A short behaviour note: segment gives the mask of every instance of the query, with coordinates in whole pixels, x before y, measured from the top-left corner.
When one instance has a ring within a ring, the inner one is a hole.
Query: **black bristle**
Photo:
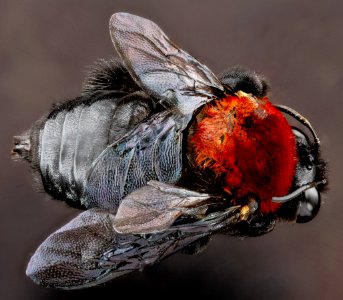
[[[255,72],[241,66],[235,66],[224,71],[218,76],[222,83],[228,86],[235,92],[242,91],[246,93],[249,93],[257,97],[262,97],[266,96],[269,90],[269,85],[265,77]]]
[[[93,92],[106,91],[119,91],[129,93],[134,92],[140,89],[131,76],[123,64],[119,59],[112,58],[110,59],[100,59],[93,64],[93,65],[89,67],[89,71],[83,83],[82,88],[82,95],[87,95],[95,93]]]

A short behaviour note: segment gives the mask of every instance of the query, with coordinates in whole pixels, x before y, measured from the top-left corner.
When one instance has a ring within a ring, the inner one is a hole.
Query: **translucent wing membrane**
[[[40,246],[30,260],[26,272],[29,277],[38,284],[51,287],[67,289],[83,288],[96,285],[135,270],[139,270],[160,260],[198,240],[222,229],[228,229],[236,224],[239,219],[239,207],[232,207],[226,210],[210,214],[195,222],[178,225],[165,224],[161,227],[165,227],[163,231],[146,234],[118,233],[115,228],[119,220],[112,213],[99,209],[91,209],[82,213],[60,229],[48,237]],[[145,200],[138,200],[139,204],[146,201],[145,210],[134,210],[138,219],[147,217],[147,209],[153,212],[154,203],[159,207],[166,206],[166,211],[173,212],[175,208],[197,205],[205,200],[208,195],[202,195],[194,192],[163,185],[152,187],[160,192],[148,194],[144,193]],[[132,203],[136,201],[134,196],[127,200]],[[168,204],[168,200],[172,200],[173,205]],[[126,213],[121,213],[121,217],[126,217]],[[139,226],[139,222],[133,226]],[[157,229],[153,225],[152,230]]]
[[[175,183],[180,179],[182,168],[182,155],[181,151],[182,143],[182,134],[174,115],[170,112],[166,111],[155,115],[146,122],[141,124],[126,136],[106,149],[95,162],[89,173],[82,202],[87,207],[99,207],[104,208],[117,209],[122,198],[131,192],[143,186],[150,180],[156,180],[169,183]]]
[[[185,189],[172,186],[156,181],[150,181],[147,185],[133,192],[124,198],[119,208],[114,221],[114,226],[116,231],[122,233],[149,233],[161,231],[167,228],[179,217],[185,214],[194,216],[206,213],[206,206],[201,206],[211,197],[207,194],[199,193]]]
[[[146,90],[157,99],[165,100],[175,106],[184,114],[192,113],[196,108],[213,99],[215,92],[223,92],[224,90],[220,82],[212,72],[205,66],[200,63],[194,58],[171,42],[168,38],[156,24],[146,19],[126,13],[115,13],[110,20],[110,32],[113,44],[121,57],[133,78]]]
[[[112,226],[113,215],[98,209],[95,209],[83,212],[77,217],[51,235],[40,245],[31,259],[27,267],[26,273],[34,282],[45,286],[58,287],[71,287],[86,283],[100,277],[103,272],[102,268],[98,266],[98,258],[111,248],[111,244],[115,239],[115,233]]]
[[[186,127],[195,109],[215,97],[215,90],[223,92],[224,88],[210,70],[188,54],[175,46],[165,35],[157,25],[150,21],[130,14],[120,13],[113,15],[110,22],[111,37],[116,48],[130,74],[147,92],[168,105],[169,109],[156,114],[129,133],[123,138],[107,148],[103,152],[95,162],[89,172],[81,202],[87,207],[96,207],[116,209],[124,196],[138,188],[142,187],[150,180],[156,180],[169,183],[175,183],[180,179],[182,167],[182,132]]]
[[[216,97],[215,90],[223,92],[224,89],[216,77],[210,70],[188,54],[175,46],[165,35],[156,24],[148,20],[125,13],[113,14],[110,23],[110,30],[113,43],[131,75],[143,89],[158,99],[168,104],[169,108],[156,114],[133,130],[127,133],[125,137],[107,148],[94,163],[88,174],[85,190],[81,201],[87,207],[96,207],[116,209],[124,196],[138,188],[143,187],[150,179],[168,183],[175,183],[180,179],[182,167],[182,155],[181,151],[182,141],[182,132],[187,126],[195,109]]]

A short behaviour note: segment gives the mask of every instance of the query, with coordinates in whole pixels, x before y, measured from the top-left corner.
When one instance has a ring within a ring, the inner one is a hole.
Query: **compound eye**
[[[320,197],[320,193],[318,191],[315,187],[309,189],[304,192],[300,201],[299,200],[297,215],[296,222],[299,223],[305,223],[311,221],[317,214],[320,208],[321,201]]]

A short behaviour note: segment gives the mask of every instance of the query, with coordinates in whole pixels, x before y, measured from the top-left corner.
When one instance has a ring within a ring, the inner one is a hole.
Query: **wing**
[[[125,13],[113,14],[110,23],[110,30],[113,43],[132,77],[150,94],[168,104],[169,108],[154,115],[120,140],[108,147],[95,162],[89,172],[85,189],[81,201],[86,207],[117,208],[122,198],[131,192],[145,185],[150,179],[168,183],[175,183],[181,178],[182,164],[182,132],[187,126],[194,111],[200,106],[216,97],[216,91],[222,93],[224,89],[216,77],[210,70],[184,51],[176,47],[165,35],[156,24],[148,20]]]
[[[117,209],[123,197],[135,190],[145,185],[150,180],[156,180],[168,183],[176,183],[181,176],[182,168],[182,132],[171,112],[167,111],[156,114],[147,121],[141,124],[122,139],[105,149],[95,162],[89,172],[83,195],[80,202],[87,207],[97,207],[111,209]]]
[[[35,283],[46,286],[67,289],[83,288],[96,285],[135,270],[140,270],[168,256],[198,240],[221,230],[235,226],[239,220],[239,207],[234,207],[204,216],[198,220],[181,224],[173,223],[178,214],[174,215],[175,211],[181,211],[181,215],[188,214],[197,214],[201,211],[204,212],[204,203],[209,199],[209,195],[196,193],[191,191],[160,183],[152,182],[150,185],[125,198],[116,216],[110,212],[99,209],[91,209],[82,213],[60,229],[51,235],[41,244],[32,257],[27,267],[26,273]],[[143,232],[146,234],[133,234],[133,232]],[[154,217],[160,224],[153,223]],[[127,231],[119,234],[118,229]],[[167,211],[171,212],[172,217],[168,216]],[[132,219],[133,214],[138,220]]]
[[[210,195],[196,192],[182,188],[177,187],[156,181],[150,181],[147,185],[131,193],[125,197],[120,205],[114,220],[114,227],[117,232],[122,233],[143,234],[163,231],[171,226],[177,218],[183,215],[196,216],[201,216],[205,214],[210,197]]]
[[[170,104],[177,107],[180,112],[184,114],[189,114],[193,113],[195,109],[214,98],[216,93],[223,93],[224,89],[220,82],[210,70],[190,55],[176,46],[155,23],[146,19],[126,13],[115,13],[110,20],[110,32],[113,43],[118,53],[123,60],[127,68],[131,75],[143,89],[147,91],[156,98],[161,100],[165,100]]]
[[[83,212],[64,226],[49,236],[38,248],[30,260],[27,267],[26,274],[37,284],[50,287],[71,288],[75,286],[85,285],[88,282],[100,278],[104,272],[103,268],[99,265],[98,259],[107,251],[112,248],[112,243],[115,239],[115,233],[112,226],[114,216],[111,214],[98,209],[94,209]]]

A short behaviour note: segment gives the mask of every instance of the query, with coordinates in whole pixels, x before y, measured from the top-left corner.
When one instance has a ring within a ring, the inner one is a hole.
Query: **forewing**
[[[103,151],[89,171],[81,201],[87,208],[94,207],[117,209],[122,198],[137,189],[143,186],[151,179],[173,184],[181,178],[182,164],[182,132],[187,126],[195,109],[204,103],[214,98],[214,90],[222,91],[223,87],[214,75],[205,67],[192,57],[172,44],[156,24],[148,20],[125,13],[119,13],[112,16],[110,23],[111,34],[114,44],[125,63],[130,73],[145,90],[160,100],[166,100],[172,107],[156,114]]]
[[[110,20],[110,32],[113,44],[120,56],[123,60],[131,75],[145,90],[158,99],[167,100],[177,107],[181,113],[186,114],[192,113],[198,107],[214,98],[215,92],[223,92],[224,88],[216,77],[209,69],[183,50],[179,49],[164,33],[155,23],[146,19],[126,13],[115,13]]]
[[[122,198],[137,189],[145,185],[150,180],[156,180],[168,183],[175,183],[180,179],[182,171],[182,128],[179,127],[172,112],[166,111],[156,114],[146,122],[141,124],[126,136],[107,148],[103,152],[95,162],[89,172],[83,195],[81,201],[87,208],[93,207],[97,207],[109,209],[117,209]]]
[[[105,252],[109,250],[115,238],[115,232],[112,225],[114,216],[107,212],[97,209],[93,209],[84,212],[64,226],[52,234],[41,244],[32,257],[27,267],[26,274],[36,283],[40,285],[67,288],[84,285],[88,282],[99,281],[106,271],[99,264],[99,260]]]
[[[163,231],[149,234],[117,233],[114,228],[115,218],[111,212],[99,209],[91,209],[82,213],[47,238],[38,248],[32,257],[27,267],[26,274],[37,284],[45,286],[66,289],[74,289],[90,287],[107,281],[132,271],[140,270],[172,254],[197,240],[237,223],[238,207],[232,207],[227,210],[211,214],[193,223],[187,223],[179,225],[175,224]],[[180,207],[199,204],[207,196],[170,186],[159,185],[154,187],[167,194],[174,195],[179,195]]]
[[[189,215],[204,214],[206,210],[205,201],[211,197],[208,194],[200,193],[170,185],[156,181],[150,181],[147,185],[131,193],[125,197],[120,205],[114,220],[114,227],[117,232],[122,233],[130,233],[135,234],[152,233],[162,231],[170,227],[179,216],[184,215]]]

